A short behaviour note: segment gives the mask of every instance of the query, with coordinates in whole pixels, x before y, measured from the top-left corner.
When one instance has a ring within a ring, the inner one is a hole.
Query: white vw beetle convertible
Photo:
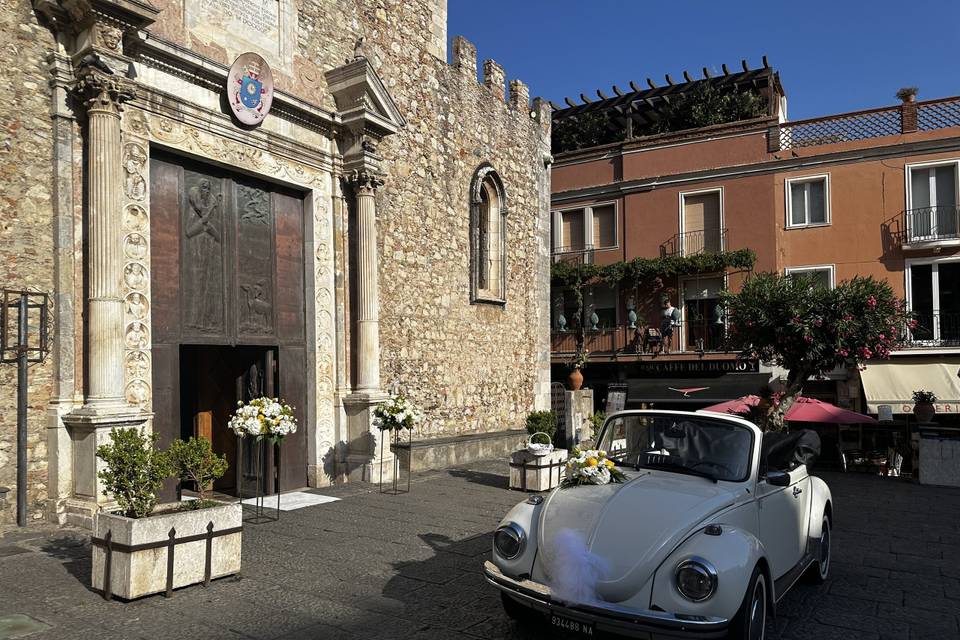
[[[607,418],[597,442],[623,483],[564,485],[545,497],[535,495],[514,507],[494,533],[493,560],[483,566],[488,580],[500,590],[505,611],[513,618],[535,621],[583,638],[609,632],[640,638],[763,638],[767,614],[801,576],[822,583],[830,571],[831,491],[821,479],[808,475],[807,467],[819,451],[819,440],[813,432],[764,435],[754,424],[735,416],[705,412],[623,411]]]

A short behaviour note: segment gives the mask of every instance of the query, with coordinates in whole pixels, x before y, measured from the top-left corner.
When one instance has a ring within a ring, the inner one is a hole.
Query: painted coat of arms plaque
[[[271,107],[274,87],[272,75],[269,65],[260,55],[250,52],[239,55],[231,67],[227,81],[228,101],[235,116],[242,124],[255,125],[263,121]]]

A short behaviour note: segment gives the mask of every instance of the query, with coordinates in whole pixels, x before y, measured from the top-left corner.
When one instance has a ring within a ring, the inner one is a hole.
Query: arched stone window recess
[[[506,298],[506,273],[507,269],[506,252],[506,230],[507,199],[501,178],[491,164],[483,163],[475,171],[470,185],[471,303],[505,304]]]

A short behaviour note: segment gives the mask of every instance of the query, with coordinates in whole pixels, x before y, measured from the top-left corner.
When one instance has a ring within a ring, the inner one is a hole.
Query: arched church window
[[[484,163],[475,171],[470,188],[471,264],[471,303],[505,304],[506,262],[506,199],[502,182],[498,174],[490,164]]]

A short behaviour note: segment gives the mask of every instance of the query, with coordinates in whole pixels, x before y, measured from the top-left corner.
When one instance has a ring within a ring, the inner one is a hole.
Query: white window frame
[[[595,251],[605,251],[619,249],[620,210],[618,200],[613,200],[593,203],[589,205],[568,207],[551,211],[553,229],[552,234],[553,246],[559,249],[572,245],[563,245],[562,228],[562,217],[564,213],[582,211],[584,220],[584,246]],[[593,228],[593,209],[612,205],[614,209],[614,233],[615,243],[610,246],[598,247],[594,245]],[[579,250],[568,250],[561,253],[571,253]]]
[[[725,222],[725,198],[724,187],[719,187],[705,188],[692,191],[682,191],[678,194],[679,210],[678,215],[679,241],[679,250],[681,256],[686,256],[684,243],[685,233],[684,215],[685,203],[685,197],[715,193],[719,193],[719,215],[720,251],[726,250],[723,231]]]
[[[818,174],[792,177],[786,178],[784,183],[785,209],[786,214],[785,225],[785,229],[794,229],[824,227],[832,224],[831,190],[830,177],[829,173]],[[816,222],[792,223],[792,188],[793,184],[810,182],[824,180],[824,206],[825,222]]]
[[[960,207],[960,159],[945,159],[943,160],[927,161],[915,163],[908,163],[904,165],[905,201],[905,210],[911,210],[917,208],[913,206],[912,181],[912,171],[915,169],[926,169],[943,166],[955,166],[956,177],[955,186],[955,201]],[[932,224],[936,224],[935,217]],[[936,210],[934,210],[934,217],[936,214]]]
[[[934,317],[933,336],[932,343],[937,344],[940,340],[940,307],[939,264],[960,261],[960,256],[949,256],[945,257],[929,257],[909,259],[904,260],[904,281],[907,310],[913,312],[912,273],[912,267],[918,265],[931,265],[931,285],[933,296],[933,305],[932,312]]]
[[[811,273],[823,271],[827,271],[829,274],[829,287],[832,291],[836,286],[836,279],[835,274],[836,268],[834,264],[823,264],[821,265],[808,265],[793,267],[789,267],[785,268],[785,275],[801,274],[806,273]]]

